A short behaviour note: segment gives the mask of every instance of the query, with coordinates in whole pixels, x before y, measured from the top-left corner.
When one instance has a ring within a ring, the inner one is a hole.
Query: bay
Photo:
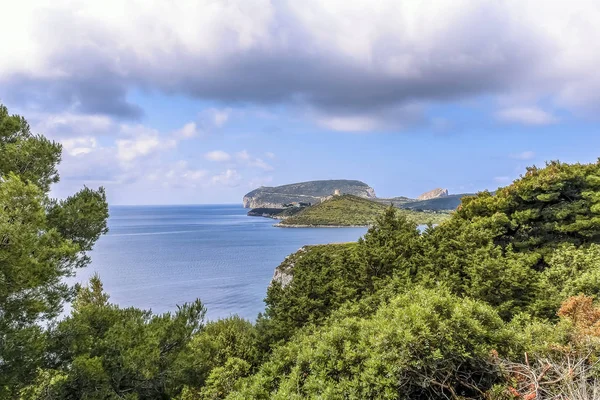
[[[191,206],[118,206],[110,208],[109,233],[101,237],[91,253],[92,265],[78,271],[75,280],[84,283],[95,273],[99,275],[112,302],[124,307],[133,306],[159,313],[176,310],[176,306],[200,298],[208,309],[207,316],[211,320],[236,314],[253,321],[264,308],[263,301],[275,267],[288,255],[305,245],[355,241],[366,232],[366,228],[276,228],[272,219],[246,216],[247,210],[238,205],[195,205]]]

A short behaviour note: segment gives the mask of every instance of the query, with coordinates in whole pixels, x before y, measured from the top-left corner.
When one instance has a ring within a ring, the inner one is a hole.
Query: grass
[[[335,196],[319,204],[307,208],[292,217],[286,218],[281,222],[281,225],[335,226],[367,226],[373,223],[374,221],[388,206],[377,202],[351,195],[343,195],[341,196]],[[425,224],[429,223],[436,224],[441,222],[449,217],[449,214],[408,210],[404,210],[400,209],[399,212],[404,215],[411,221],[417,224]]]

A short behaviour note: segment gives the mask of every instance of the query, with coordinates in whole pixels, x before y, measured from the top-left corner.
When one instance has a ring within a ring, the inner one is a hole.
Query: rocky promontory
[[[243,206],[246,208],[284,208],[291,204],[305,206],[317,204],[327,197],[334,193],[347,194],[370,199],[376,197],[374,189],[365,183],[357,180],[318,180],[291,184],[274,187],[261,187],[246,194],[243,199]]]

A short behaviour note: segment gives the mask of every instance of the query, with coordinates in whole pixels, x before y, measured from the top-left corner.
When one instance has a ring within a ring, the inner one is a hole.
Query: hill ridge
[[[286,204],[303,202],[313,204],[321,202],[323,198],[332,195],[336,190],[343,194],[351,194],[366,198],[376,198],[374,189],[362,181],[354,180],[339,179],[337,180],[323,180],[307,181],[271,187],[261,187],[248,192],[243,198],[243,206],[246,208],[283,208]]]

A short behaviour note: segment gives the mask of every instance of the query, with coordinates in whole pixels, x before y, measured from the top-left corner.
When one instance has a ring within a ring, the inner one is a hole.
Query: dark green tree
[[[64,283],[64,278],[73,274],[76,268],[84,267],[89,261],[87,254],[99,236],[107,231],[108,208],[103,188],[96,191],[86,188],[65,200],[57,201],[49,197],[50,185],[59,181],[57,168],[61,155],[61,146],[39,135],[32,134],[25,118],[15,115],[10,115],[5,107],[0,105],[0,398],[10,398],[18,388],[30,380],[41,360],[45,346],[40,326],[58,315],[62,309],[62,304],[72,296],[73,290]]]
[[[528,167],[526,174],[507,187],[501,188],[494,194],[483,192],[475,196],[465,198],[456,213],[456,217],[473,224],[477,228],[488,231],[493,235],[495,243],[504,246],[511,244],[515,251],[536,251],[544,255],[560,244],[567,243],[577,245],[600,242],[600,161],[592,164],[568,164],[557,161],[551,161],[544,168]]]
[[[11,172],[18,176],[25,182],[35,184],[42,192],[47,193],[51,184],[59,181],[57,166],[61,159],[61,145],[51,141],[40,135],[31,134],[29,123],[23,117],[16,115],[9,115],[7,108],[0,104],[0,176],[5,176]]]
[[[357,252],[361,267],[361,277],[363,281],[364,289],[371,292],[381,287],[381,282],[384,282],[393,275],[401,279],[407,284],[414,281],[417,273],[417,261],[421,252],[421,245],[420,234],[415,223],[411,222],[394,207],[390,205],[383,214],[377,218],[374,225],[370,228],[363,238],[359,239]]]
[[[283,287],[280,282],[272,282],[267,291],[265,314],[259,316],[257,324],[265,350],[271,345],[279,342],[292,336],[294,332],[307,324],[319,324],[341,305],[348,301],[357,299],[361,295],[363,284],[361,277],[354,244],[336,244],[334,245],[311,246],[301,250],[287,259],[279,268],[285,267],[285,264],[293,264],[292,268],[288,268],[288,272],[292,277],[291,281],[287,286]]]
[[[148,399],[167,399],[179,394],[187,381],[181,380],[184,375],[180,371],[179,359],[193,336],[204,327],[205,308],[199,300],[179,307],[176,312],[157,315],[134,308],[121,308],[108,302],[108,296],[104,292],[99,278],[94,276],[87,287],[79,288],[71,315],[51,328],[48,334],[49,347],[46,356],[46,366],[37,370],[36,378],[32,384],[22,390],[22,396],[26,399],[37,399],[37,393],[48,393],[44,399],[118,399],[125,398]]]
[[[176,366],[180,374],[180,380],[186,382],[189,397],[205,384],[218,385],[225,384],[219,374],[224,371],[248,373],[260,363],[258,332],[250,322],[237,316],[227,318],[207,323],[203,330],[193,337],[178,358]]]

